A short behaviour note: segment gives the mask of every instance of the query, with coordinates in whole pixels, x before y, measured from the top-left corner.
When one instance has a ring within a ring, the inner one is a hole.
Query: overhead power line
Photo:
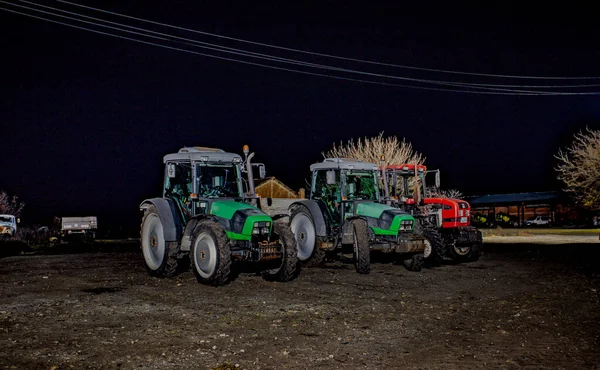
[[[172,25],[149,20],[83,5],[63,0],[55,0],[58,2],[68,4],[74,6],[140,21],[148,23],[185,31],[223,39],[265,47],[317,56],[332,58],[343,60],[384,66],[407,69],[424,71],[442,73],[464,75],[499,78],[554,80],[581,80],[600,79],[600,76],[573,77],[569,76],[558,76],[560,77],[544,76],[510,75],[498,74],[478,73],[450,70],[409,66],[352,58],[308,51],[252,41],[244,39],[231,37]]]
[[[18,0],[18,1],[51,10],[73,15],[84,18],[145,32],[164,37],[155,37],[92,22],[82,20],[70,17],[4,1],[0,2],[27,9],[51,15],[78,21],[103,27],[154,38],[166,41],[165,37],[186,41],[188,45],[215,51],[237,55],[242,55],[262,59],[329,70],[340,72],[354,73],[374,77],[385,78],[439,85],[446,86],[476,88],[492,91],[525,92],[537,93],[542,91],[511,90],[515,88],[522,89],[532,88],[536,89],[547,88],[545,89],[567,88],[578,88],[599,87],[600,84],[556,85],[515,85],[471,83],[442,80],[421,79],[360,71],[356,70],[315,63],[311,63],[288,58],[274,56],[262,53],[258,53],[236,48],[233,48],[155,31],[98,18],[39,4],[24,0]]]
[[[310,72],[287,68],[280,67],[213,55],[146,41],[120,35],[96,30],[50,19],[8,9],[4,8],[0,8],[2,10],[18,14],[76,28],[101,34],[141,43],[189,53],[224,60],[274,69],[343,80],[373,84],[408,88],[425,90],[455,92],[490,95],[595,95],[600,94],[600,92],[556,92],[528,91],[501,89],[488,89],[500,91],[475,91],[439,88],[387,83],[386,82],[365,80]],[[146,37],[151,37],[160,39],[164,41],[164,38],[121,29],[92,22],[76,19],[74,20],[103,27],[107,27],[114,30],[132,33]],[[64,18],[74,19],[74,18],[26,7],[25,8]],[[347,72],[352,70],[342,69],[328,66],[324,66],[328,69]],[[303,62],[294,63],[294,64],[306,66],[315,66],[315,64]],[[474,88],[469,86],[448,83],[447,85]],[[431,82],[427,80],[408,79],[415,82]],[[15,5],[5,1],[0,0],[0,2],[11,5]],[[270,57],[269,60],[282,59],[277,57]],[[381,77],[386,77],[385,75],[369,74]],[[130,26],[126,26],[135,29],[144,30]],[[222,52],[223,50],[217,48],[216,50]]]

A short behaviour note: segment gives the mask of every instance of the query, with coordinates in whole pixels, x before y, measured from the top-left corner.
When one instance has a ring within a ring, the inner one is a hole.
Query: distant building
[[[573,220],[581,219],[581,213],[561,192],[531,192],[527,193],[493,194],[465,197],[465,199],[471,204],[472,214],[480,213],[492,218],[497,214],[502,212],[514,217],[517,221],[519,225],[523,225],[526,220],[532,217],[539,216],[549,216],[554,224],[564,223]]]
[[[296,200],[305,198],[305,190],[302,188],[297,192],[290,188],[274,177],[269,177],[256,182],[255,191],[260,197],[260,205],[263,210],[269,210],[270,212],[283,213],[287,213],[289,204],[293,203]]]
[[[268,177],[256,182],[255,191],[263,198],[304,198],[304,189],[300,189],[297,193],[293,190],[274,177]]]

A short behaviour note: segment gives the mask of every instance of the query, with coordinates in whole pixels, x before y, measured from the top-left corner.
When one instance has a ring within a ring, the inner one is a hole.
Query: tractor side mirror
[[[336,175],[335,170],[328,170],[326,173],[326,181],[327,185],[332,185],[336,184]]]
[[[167,172],[168,178],[175,178],[176,176],[176,169],[175,164],[171,163],[170,162],[167,166]]]
[[[259,171],[259,177],[260,179],[264,179],[266,176],[266,172],[265,165],[261,163],[252,163],[252,166],[258,167]]]
[[[218,176],[214,176],[216,177],[213,177],[213,187],[221,187],[222,185],[222,177]]]
[[[435,186],[436,188],[440,188],[440,172],[438,172],[440,171],[436,172],[435,177]]]

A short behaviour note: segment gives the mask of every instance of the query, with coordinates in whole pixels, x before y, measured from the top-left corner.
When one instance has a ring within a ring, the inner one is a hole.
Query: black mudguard
[[[316,235],[319,237],[324,237],[329,235],[329,224],[326,220],[324,216],[326,213],[326,209],[324,209],[324,205],[314,200],[307,199],[292,203],[290,206],[290,210],[296,207],[302,206],[306,208],[310,213],[312,217],[313,221],[315,225]]]
[[[163,225],[164,235],[166,242],[178,242],[182,233],[182,226],[173,203],[169,200],[164,198],[153,198],[144,200],[140,205],[140,209],[144,210],[147,206],[151,204],[155,206],[158,212]]]

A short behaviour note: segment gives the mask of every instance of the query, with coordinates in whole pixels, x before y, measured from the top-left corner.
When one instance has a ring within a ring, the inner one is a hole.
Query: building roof
[[[293,190],[274,177],[267,177],[256,182],[255,190],[263,197],[288,198],[298,198],[298,194]]]
[[[465,199],[469,202],[472,207],[505,204],[513,204],[515,205],[525,203],[525,204],[542,203],[552,203],[557,201],[561,198],[559,192],[550,191],[552,192],[536,192],[520,193],[498,194],[493,194],[478,196],[472,196]]]
[[[171,161],[202,161],[216,163],[234,163],[232,162],[241,163],[242,161],[240,155],[233,153],[229,153],[217,148],[199,147],[184,147],[179,150],[178,153],[168,154],[164,156],[163,160],[164,162]]]
[[[309,167],[311,171],[322,169],[341,169],[350,170],[354,169],[361,170],[378,170],[378,166],[373,163],[364,162],[359,160],[344,158],[325,158],[322,162],[313,164]]]

